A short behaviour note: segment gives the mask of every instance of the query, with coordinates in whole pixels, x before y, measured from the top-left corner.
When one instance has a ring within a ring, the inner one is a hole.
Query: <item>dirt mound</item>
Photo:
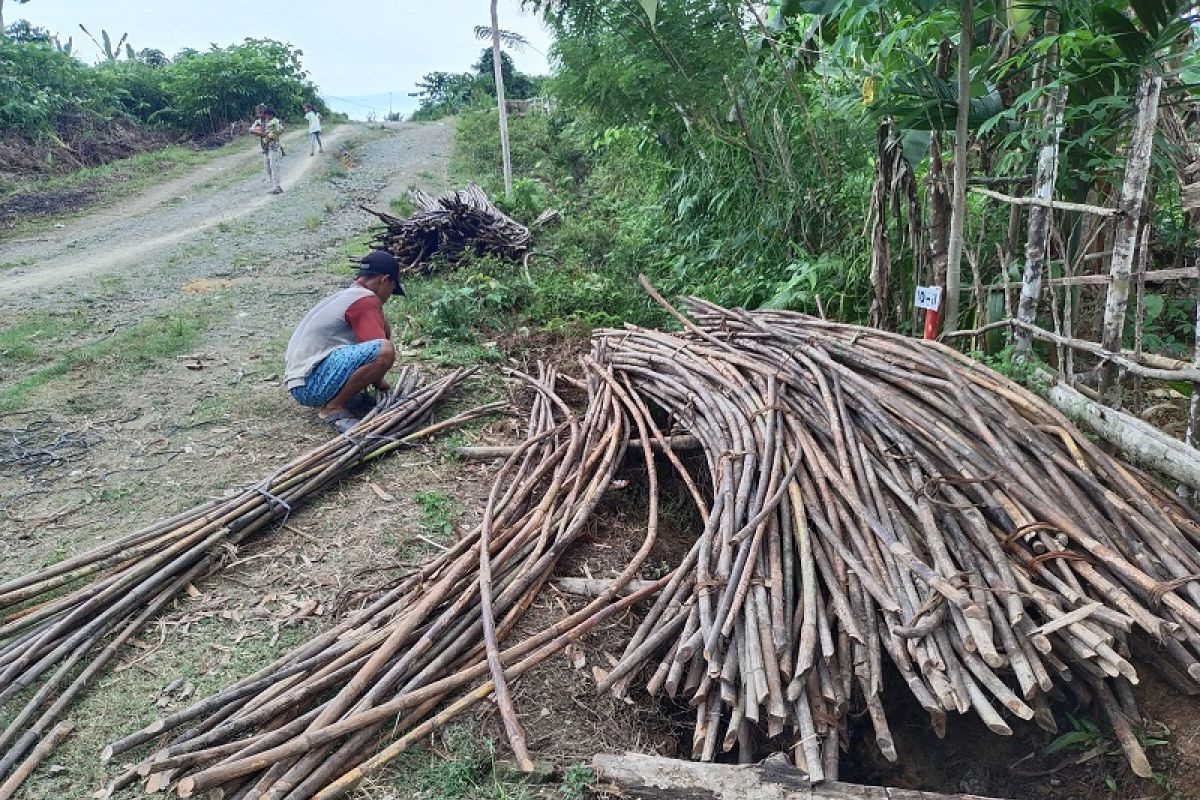
[[[100,120],[82,112],[62,116],[54,133],[32,140],[15,137],[7,137],[0,141],[0,173],[16,178],[54,175],[109,163],[138,153],[163,147],[170,142],[170,137],[161,131],[150,129],[129,119]]]

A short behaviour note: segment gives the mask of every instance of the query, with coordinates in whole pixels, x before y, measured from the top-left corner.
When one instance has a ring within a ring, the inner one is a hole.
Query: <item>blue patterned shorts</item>
[[[290,392],[293,398],[302,405],[310,407],[320,407],[324,405],[338,393],[352,374],[361,367],[373,361],[379,354],[383,340],[377,339],[353,345],[346,345],[335,350],[319,362],[307,378],[304,385],[292,388]]]

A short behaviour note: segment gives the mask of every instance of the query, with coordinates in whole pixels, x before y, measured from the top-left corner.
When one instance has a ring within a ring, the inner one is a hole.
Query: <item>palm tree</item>
[[[0,0],[0,40],[5,39],[5,25],[3,17],[3,10],[4,0]],[[28,2],[28,0],[15,0],[18,4],[22,4]]]
[[[504,190],[507,196],[512,190],[511,159],[509,144],[504,84],[503,80],[501,56],[501,31],[498,20],[498,0],[491,0],[491,23],[493,62],[499,118],[499,123],[502,157]]]

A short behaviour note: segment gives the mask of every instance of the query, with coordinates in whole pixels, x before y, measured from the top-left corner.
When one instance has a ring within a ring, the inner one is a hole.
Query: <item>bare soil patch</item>
[[[138,153],[163,147],[170,140],[164,133],[144,127],[127,119],[116,118],[99,123],[84,114],[62,116],[53,137],[31,140],[11,136],[0,142],[0,174],[28,176],[64,174],[77,169],[105,164]]]
[[[0,200],[0,223],[7,221],[34,216],[47,216],[74,213],[86,207],[98,193],[100,187],[91,186],[66,189],[49,189],[37,191],[20,192]]]

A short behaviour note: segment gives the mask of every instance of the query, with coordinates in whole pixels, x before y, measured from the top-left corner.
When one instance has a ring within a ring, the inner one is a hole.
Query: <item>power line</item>
[[[353,100],[347,98],[330,95],[321,95],[326,99],[332,99],[376,111],[386,111],[382,106],[375,106],[366,104]]]

